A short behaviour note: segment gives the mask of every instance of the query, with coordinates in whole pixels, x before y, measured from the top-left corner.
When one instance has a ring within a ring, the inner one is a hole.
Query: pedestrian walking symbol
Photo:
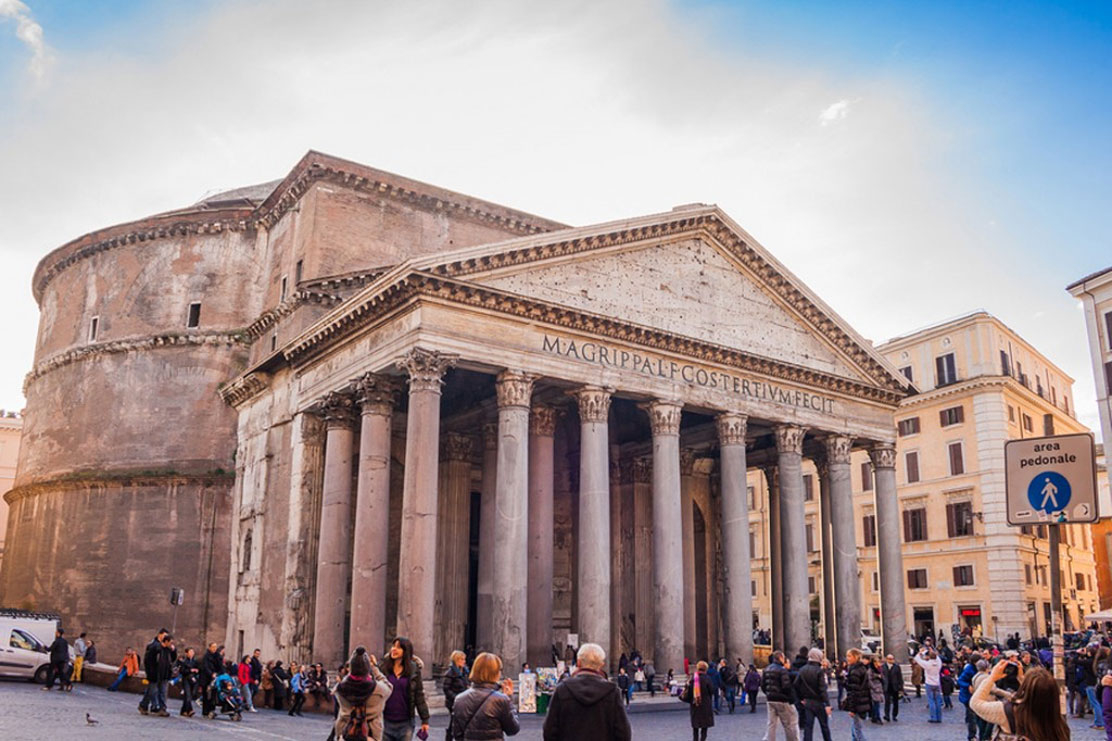
[[[1027,494],[1028,501],[1034,509],[1049,514],[1056,513],[1066,508],[1071,498],[1071,488],[1068,480],[1062,475],[1052,471],[1045,471],[1036,475],[1031,481],[1028,487]]]

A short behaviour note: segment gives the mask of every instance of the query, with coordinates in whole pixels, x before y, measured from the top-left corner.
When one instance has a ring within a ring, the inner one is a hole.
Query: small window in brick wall
[[[187,328],[198,328],[200,323],[201,302],[194,302],[189,305],[187,317]]]

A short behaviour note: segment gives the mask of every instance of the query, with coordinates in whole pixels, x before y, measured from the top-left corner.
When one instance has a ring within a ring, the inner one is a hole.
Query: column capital
[[[355,403],[352,394],[347,390],[329,392],[319,404],[319,413],[323,418],[327,428],[351,427],[355,417]]]
[[[747,424],[747,415],[736,413],[722,413],[717,416],[716,420],[719,442],[721,446],[746,444]]]
[[[780,424],[774,428],[777,450],[781,453],[791,453],[802,454],[802,445],[806,430],[800,426],[788,424]]]
[[[667,435],[678,435],[682,416],[682,405],[679,401],[655,400],[639,406],[649,414],[652,436]]]
[[[470,436],[450,431],[444,433],[441,437],[441,458],[450,461],[470,461],[473,442]]]
[[[632,475],[634,483],[650,483],[652,480],[652,456],[642,456],[634,459]]]
[[[360,407],[364,415],[371,414],[389,416],[393,411],[396,395],[400,389],[400,385],[396,379],[382,374],[367,373],[354,380],[355,400]]]
[[[827,456],[825,452],[821,452],[813,456],[812,460],[816,468],[820,480],[825,479],[829,473],[829,465]]]
[[[430,391],[439,393],[443,382],[443,374],[458,361],[458,355],[445,353],[418,347],[409,351],[397,364],[408,373],[410,391]]]
[[[878,442],[873,445],[869,451],[870,458],[875,468],[895,468],[896,464],[896,451],[893,443],[885,442]]]
[[[543,404],[534,404],[531,409],[530,420],[530,433],[537,436],[546,437],[554,437],[556,424],[562,410],[552,406]]]
[[[826,457],[828,465],[839,464],[849,464],[852,447],[852,438],[848,436],[831,434],[825,437]]]
[[[694,472],[694,466],[696,459],[696,453],[694,449],[690,448],[682,448],[680,451],[680,470],[681,476],[691,476]]]
[[[485,450],[496,450],[498,438],[498,426],[497,422],[487,422],[482,425],[482,438]]]
[[[570,393],[577,399],[580,418],[582,422],[603,423],[607,422],[613,389],[594,386],[584,386]]]
[[[514,370],[505,370],[497,375],[496,386],[497,403],[499,408],[510,407],[529,407],[531,400],[533,385],[537,376]]]
[[[765,464],[767,465],[761,466],[768,488],[771,489],[776,487],[778,483],[778,464]]]

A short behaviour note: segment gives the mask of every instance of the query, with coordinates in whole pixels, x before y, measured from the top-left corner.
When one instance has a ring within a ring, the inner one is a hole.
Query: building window
[[[749,532],[749,537],[750,557],[756,557],[756,538],[755,531],[751,529]]]
[[[879,591],[879,575],[877,571],[873,571],[871,574],[871,589],[874,593]]]
[[[814,533],[814,527],[812,523],[808,523],[805,525],[806,547],[808,552],[812,553],[816,551]]]
[[[814,497],[814,477],[810,474],[803,475],[804,495],[804,501],[813,501]]]
[[[757,592],[756,581],[751,581],[751,595],[753,596],[757,596]]]
[[[1029,388],[1029,384],[1028,377],[1023,373],[1022,368],[1022,364],[1016,361],[1016,376],[1021,384]]]
[[[903,513],[904,529],[904,538],[905,542],[927,541],[928,537],[927,528],[927,510],[923,507],[905,510]]]
[[[1046,527],[1045,525],[1037,525],[1035,531],[1037,538],[1041,539],[1045,539],[1048,537]]]
[[[964,473],[963,448],[961,441],[948,444],[948,454],[950,469],[950,475],[960,475]]]
[[[241,573],[251,570],[252,542],[252,532],[249,528],[244,536],[240,572]]]
[[[870,514],[863,517],[863,542],[865,547],[872,547],[876,546],[876,520],[875,515]]]
[[[756,508],[755,497],[755,487],[749,485],[747,488],[748,506],[751,510]]]
[[[1080,573],[1076,573],[1075,576],[1076,589],[1079,591],[1085,591],[1085,581],[1084,574]]]
[[[187,315],[187,328],[198,328],[200,320],[201,302],[193,302],[189,304]]]
[[[912,569],[907,571],[908,589],[927,589],[927,573],[926,569],[919,569]]]
[[[270,347],[271,352],[275,352],[277,345],[277,338],[275,333],[271,338]]]
[[[285,301],[287,296],[288,290],[288,276],[282,276],[280,283],[280,297],[279,301],[281,302]]]
[[[1027,525],[1024,525],[1020,527],[1021,534],[1027,536],[1032,536],[1032,531],[1031,526]]]
[[[817,593],[816,577],[812,576],[808,576],[808,592],[813,595]]]
[[[1025,582],[1028,586],[1032,584],[1032,568],[1030,564],[1025,564],[1024,568],[1025,570]]]
[[[1044,397],[1044,391],[1041,383],[1041,379],[1037,374],[1036,379],[1036,392],[1040,397]]]
[[[1008,420],[1010,424],[1015,424],[1016,420],[1015,413],[1015,407],[1009,404],[1008,409]]]
[[[93,316],[90,321],[88,338],[90,342],[95,342],[97,339],[99,331],[99,316]]]
[[[295,284],[300,284],[303,278],[303,260],[297,260],[295,267]]]
[[[1006,351],[1000,349],[1000,355],[1002,374],[1006,376],[1011,376],[1011,364],[1010,359]]]
[[[963,406],[958,406],[940,410],[940,424],[943,428],[964,422],[964,410]]]
[[[973,536],[973,515],[971,501],[948,503],[946,507],[948,538]]]
[[[920,421],[919,417],[912,417],[898,421],[898,434],[900,437],[918,434],[920,431]]]
[[[1043,415],[1043,425],[1044,429],[1043,432],[1044,436],[1053,436],[1055,433],[1054,416],[1048,413]]]
[[[866,461],[861,463],[862,491],[872,491],[873,486],[872,475],[872,471],[870,463]]]
[[[957,382],[955,358],[954,353],[948,353],[936,358],[936,373],[937,379],[936,386],[940,387]]]
[[[965,586],[974,586],[974,569],[972,565],[960,565],[953,567],[953,575],[954,585],[958,587]]]
[[[913,373],[912,366],[908,365],[910,366],[905,366],[899,369],[902,374],[908,379],[906,380],[913,382]]]
[[[1025,431],[1029,432],[1033,432],[1033,421],[1031,416],[1023,412],[1022,417],[1022,426]]]
[[[1043,565],[1038,567],[1038,572],[1041,577],[1041,583],[1044,587],[1049,585],[1047,567],[1048,566]]]
[[[919,462],[919,456],[917,451],[910,451],[905,454],[905,467],[907,483],[915,483],[920,481]]]
[[[1058,403],[1057,398],[1057,394],[1056,387],[1051,386],[1050,390],[1051,394],[1051,401],[1054,406],[1057,406]]]

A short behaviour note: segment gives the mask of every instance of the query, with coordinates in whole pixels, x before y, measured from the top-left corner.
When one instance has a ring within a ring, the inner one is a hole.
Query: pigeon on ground
[[[93,718],[87,711],[85,715],[86,724],[91,726],[99,724],[99,720]]]

